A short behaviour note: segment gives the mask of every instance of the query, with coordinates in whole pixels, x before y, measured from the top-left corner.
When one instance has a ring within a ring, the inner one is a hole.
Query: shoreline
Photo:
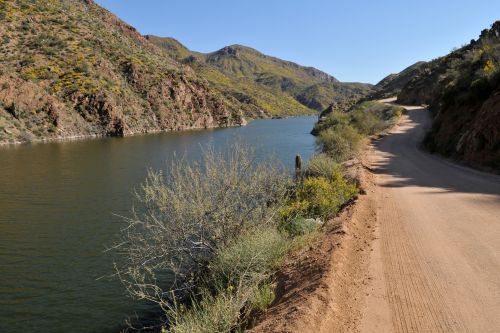
[[[0,141],[0,149],[10,147],[14,147],[26,145],[32,145],[52,143],[63,142],[72,142],[110,138],[126,138],[130,137],[151,135],[165,133],[172,133],[185,132],[209,130],[215,130],[229,128],[235,128],[244,127],[257,120],[281,120],[295,118],[315,117],[318,115],[312,114],[305,115],[289,116],[277,117],[273,116],[264,118],[254,118],[244,119],[245,121],[238,125],[226,126],[202,127],[191,127],[183,129],[148,130],[144,132],[138,131],[134,132],[130,132],[122,136],[111,136],[99,134],[77,135],[53,137],[37,138],[30,141],[18,141],[12,142]]]
[[[249,121],[245,120],[245,122],[239,125],[227,126],[201,127],[191,127],[183,129],[149,130],[145,132],[130,132],[122,136],[112,136],[100,134],[76,135],[45,138],[38,138],[28,141],[18,141],[10,142],[0,141],[0,148],[24,145],[46,144],[46,143],[82,141],[109,138],[125,138],[137,136],[160,134],[161,133],[168,133],[185,132],[196,131],[211,130],[229,128],[235,128],[247,126],[253,119]]]

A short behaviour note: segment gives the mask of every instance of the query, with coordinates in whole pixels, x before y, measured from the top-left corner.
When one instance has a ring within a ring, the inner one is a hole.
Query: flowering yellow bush
[[[485,65],[483,69],[485,73],[489,74],[493,73],[496,69],[496,67],[492,60],[488,60]]]
[[[357,189],[354,184],[347,183],[340,171],[334,171],[331,177],[327,178],[322,176],[306,178],[297,189],[293,200],[281,210],[281,216],[284,221],[290,221],[299,217],[328,219],[334,217],[338,212],[342,205],[354,197],[357,193]]]

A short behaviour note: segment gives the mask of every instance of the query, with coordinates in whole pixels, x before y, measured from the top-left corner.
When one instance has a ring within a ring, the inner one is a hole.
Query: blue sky
[[[230,44],[241,44],[255,48],[264,53],[305,65],[315,67],[333,75],[342,81],[355,81],[375,83],[390,73],[397,72],[420,60],[429,60],[448,53],[452,48],[468,43],[472,38],[477,38],[481,30],[490,26],[495,20],[500,19],[500,0],[382,0],[229,0],[97,0],[97,2],[145,34],[174,37],[192,50],[203,52],[211,52]]]

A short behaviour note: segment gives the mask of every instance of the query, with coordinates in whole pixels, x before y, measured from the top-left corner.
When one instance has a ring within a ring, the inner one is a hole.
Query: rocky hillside
[[[304,67],[288,61],[265,55],[251,48],[238,45],[229,46],[212,53],[204,54],[191,51],[174,39],[151,36],[146,36],[149,40],[165,49],[175,59],[192,67],[196,73],[205,78],[229,99],[233,98],[242,103],[245,111],[254,116],[291,115],[309,113],[322,110],[332,103],[336,103],[355,96],[364,95],[371,91],[371,85],[356,83],[342,83],[330,75],[311,67]]]
[[[391,97],[396,95],[401,92],[402,88],[412,80],[416,76],[420,75],[423,70],[426,67],[427,63],[423,61],[414,64],[408,67],[399,73],[389,75],[383,79],[378,83],[374,87],[374,92],[370,98],[373,99],[379,99]]]
[[[429,149],[454,158],[460,159],[471,165],[488,167],[500,171],[500,21],[496,21],[490,29],[483,30],[478,40],[473,40],[467,45],[454,51],[448,55],[425,64],[416,76],[404,86],[398,96],[398,100],[402,103],[411,104],[429,104],[434,117],[432,129],[426,139],[426,145]]]
[[[0,143],[30,141],[49,138],[62,138],[86,136],[120,136],[128,134],[170,130],[240,125],[244,120],[236,107],[190,68],[169,57],[167,52],[148,41],[133,28],[89,0],[0,0]]]

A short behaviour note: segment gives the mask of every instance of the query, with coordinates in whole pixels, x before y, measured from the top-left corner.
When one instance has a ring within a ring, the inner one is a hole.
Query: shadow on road
[[[426,152],[419,147],[431,122],[428,111],[422,108],[416,108],[408,111],[408,118],[403,120],[402,124],[389,135],[376,142],[373,146],[378,150],[377,159],[371,163],[374,173],[381,174],[387,174],[393,176],[390,181],[382,186],[389,187],[403,187],[414,186],[432,189],[429,193],[440,194],[452,192],[489,194],[496,196],[495,200],[500,200],[500,176],[482,172],[450,162],[441,157]]]

